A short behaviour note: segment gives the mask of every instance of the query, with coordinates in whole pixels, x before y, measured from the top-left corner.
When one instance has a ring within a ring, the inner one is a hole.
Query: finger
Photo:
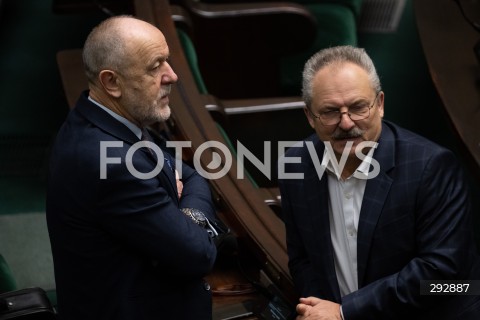
[[[304,304],[298,304],[296,307],[296,312],[300,315],[305,315],[305,314],[308,309],[310,307]]]
[[[313,306],[323,301],[324,300],[314,297],[308,297],[306,298],[300,298],[300,303],[302,303],[308,305]]]

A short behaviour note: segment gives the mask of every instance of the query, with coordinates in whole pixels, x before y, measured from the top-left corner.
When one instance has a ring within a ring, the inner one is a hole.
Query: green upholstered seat
[[[16,280],[7,262],[0,253],[0,293],[18,290],[19,288]],[[55,308],[57,304],[56,289],[46,290],[47,297],[54,308]]]
[[[56,307],[56,297],[52,255],[45,216],[45,212],[31,212],[28,213],[0,214],[0,291],[10,291],[30,287],[40,287],[46,291],[52,305]]]
[[[357,36],[357,30],[358,12],[352,9],[355,7],[341,4],[328,3],[308,1],[303,1],[308,10],[316,17],[318,25],[317,35],[315,40],[309,48],[298,54],[282,58],[280,67],[281,79],[282,95],[300,95],[302,74],[305,62],[315,53],[321,49],[338,45],[351,45],[356,46],[358,41]],[[355,2],[360,4],[360,1]]]
[[[0,293],[16,290],[17,286],[16,281],[9,266],[2,255],[0,253]]]
[[[193,43],[191,39],[186,32],[179,28],[177,28],[177,33],[185,55],[187,60],[198,89],[200,93],[204,94],[208,93],[207,89],[198,66],[198,61],[196,52]]]

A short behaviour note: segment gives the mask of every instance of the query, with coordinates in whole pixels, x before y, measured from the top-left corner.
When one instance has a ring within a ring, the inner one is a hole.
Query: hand
[[[312,297],[306,298],[300,298],[300,303],[296,306],[296,310],[298,314],[296,320],[341,320],[340,304],[335,303],[327,300],[323,300],[318,298]]]
[[[179,174],[177,170],[175,170],[176,186],[177,186],[178,198],[180,199],[182,194],[183,188],[183,184],[181,180],[179,178]]]

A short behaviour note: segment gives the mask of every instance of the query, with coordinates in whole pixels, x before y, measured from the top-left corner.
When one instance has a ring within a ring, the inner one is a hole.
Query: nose
[[[355,126],[355,122],[352,120],[351,119],[349,115],[348,110],[346,111],[341,112],[340,119],[340,121],[338,125],[340,128],[346,131],[350,130],[351,128]]]
[[[166,63],[166,71],[164,75],[162,77],[162,84],[172,84],[178,81],[178,77],[168,62],[164,62]]]

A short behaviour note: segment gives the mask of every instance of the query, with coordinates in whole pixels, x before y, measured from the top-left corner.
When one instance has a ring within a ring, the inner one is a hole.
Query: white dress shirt
[[[330,223],[331,239],[333,246],[335,269],[341,296],[343,296],[359,289],[358,288],[357,257],[357,237],[359,218],[363,198],[367,180],[358,178],[359,176],[368,177],[369,170],[374,148],[371,148],[366,157],[359,166],[356,171],[363,175],[353,175],[344,180],[340,178],[342,170],[339,167],[335,155],[331,153],[330,148],[325,148],[322,163],[326,170],[328,182],[329,198],[329,219]]]

